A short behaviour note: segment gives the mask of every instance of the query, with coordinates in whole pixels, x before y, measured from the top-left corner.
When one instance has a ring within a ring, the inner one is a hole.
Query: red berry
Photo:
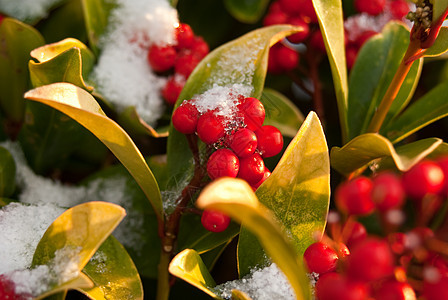
[[[251,97],[247,97],[242,100],[238,107],[239,110],[242,115],[244,124],[246,124],[247,128],[253,131],[255,131],[261,127],[264,121],[265,117],[265,110],[263,105],[258,99]]]
[[[373,30],[368,30],[366,31],[365,31],[358,36],[354,42],[358,48],[361,48],[364,44],[366,42],[372,37],[378,34],[379,33]]]
[[[199,113],[195,105],[190,102],[185,101],[173,112],[172,121],[173,125],[175,129],[182,133],[187,134],[193,134],[196,130],[197,125],[198,123]]]
[[[224,117],[220,115],[216,115],[214,111],[208,111],[199,117],[197,128],[197,133],[199,137],[204,143],[208,144],[212,144],[217,142],[221,138],[225,136],[226,121]]]
[[[373,178],[372,198],[375,203],[378,210],[382,211],[391,210],[389,209],[400,207],[403,203],[405,199],[405,194],[404,189],[402,185],[401,180],[398,176],[391,172],[382,172]]]
[[[410,9],[408,2],[405,0],[395,0],[390,2],[390,11],[393,17],[398,20],[401,20],[409,13]]]
[[[237,176],[239,169],[239,162],[238,158],[235,153],[228,149],[219,149],[213,153],[210,157],[207,163],[207,170],[209,177],[213,180],[217,178],[224,177],[231,177],[235,178]]]
[[[182,54],[178,56],[175,62],[175,72],[178,74],[182,75],[186,78],[188,78],[195,68],[200,61],[196,56],[191,53],[182,53]]]
[[[200,60],[206,56],[209,52],[209,47],[202,37],[196,36],[194,37],[194,41],[190,48],[191,51],[194,56],[196,56],[196,58]]]
[[[442,170],[444,175],[444,179],[442,192],[443,196],[448,197],[448,156],[444,156],[444,157],[439,158],[436,162]]]
[[[277,58],[276,49],[278,46],[276,43],[275,45],[271,47],[269,51],[268,62],[268,72],[272,74],[280,74],[284,71],[277,61],[276,56]]]
[[[255,192],[261,184],[271,175],[271,173],[268,169],[268,168],[265,167],[265,169],[262,179],[258,182],[254,184],[251,185],[251,186]]]
[[[238,157],[245,157],[249,156],[254,153],[257,148],[257,137],[254,132],[246,128],[241,128],[233,134],[229,136],[228,140],[228,144],[231,149],[235,152]]]
[[[201,221],[202,224],[206,230],[213,232],[221,232],[225,230],[227,228],[230,223],[230,218],[226,215],[218,211],[204,210],[202,214]]]
[[[423,290],[422,294],[425,300],[435,300],[448,299],[448,277],[440,275],[439,278],[433,278],[435,279],[430,281],[426,280],[424,281]]]
[[[267,26],[281,24],[287,24],[288,18],[287,14],[286,14],[282,11],[271,11],[270,10],[263,20],[263,26]]]
[[[347,239],[347,245],[351,248],[355,246],[359,243],[363,241],[367,238],[367,231],[365,227],[360,223],[355,221],[345,226],[351,226],[351,229],[349,235]]]
[[[263,178],[265,166],[264,167],[264,162],[262,158],[257,152],[247,157],[240,159],[240,167],[238,177],[244,179],[250,184],[255,184],[259,182]]]
[[[375,206],[371,196],[372,186],[372,181],[368,178],[364,176],[360,176],[348,181],[344,182],[337,187],[335,194],[335,198],[336,204],[340,210],[352,215],[365,215],[369,214],[374,211]]]
[[[279,46],[274,49],[272,54],[278,65],[283,71],[290,71],[296,68],[299,62],[300,57],[298,52],[293,49],[292,49],[281,44],[279,44]]]
[[[328,245],[321,242],[317,242],[312,244],[305,250],[304,255],[304,262],[309,272],[314,272],[320,274],[335,271],[338,260],[338,256],[335,250],[334,250]]]
[[[0,274],[0,299],[3,300],[23,300],[30,299],[34,298],[30,295],[25,293],[21,294],[17,294],[15,290],[15,283],[4,275],[5,274]]]
[[[445,179],[443,172],[439,165],[431,161],[426,160],[421,162],[420,162],[414,166],[409,170],[403,174],[402,179],[403,185],[406,192],[409,196],[417,200],[422,199],[425,195],[430,194],[437,194],[442,191]]]
[[[310,40],[309,42],[311,47],[325,54],[326,52],[325,44],[323,39],[322,32],[321,34],[320,30],[314,30],[310,35]]]
[[[276,155],[282,151],[283,145],[283,137],[280,131],[275,127],[270,125],[266,125],[255,131],[258,141],[258,149],[263,157],[271,157]]]
[[[358,48],[352,47],[351,48],[350,46],[346,48],[346,58],[347,68],[351,70],[354,65],[358,54]]]
[[[301,9],[300,13],[302,17],[306,20],[311,23],[318,23],[318,18],[315,11],[312,1],[313,0],[301,0],[302,2]]]
[[[302,0],[278,0],[279,5],[282,10],[283,11],[291,15],[297,14],[301,12],[304,1]]]
[[[387,243],[382,240],[374,238],[370,238],[355,246],[352,250],[350,255],[347,260],[347,275],[351,278],[368,282],[384,278],[390,275],[392,275],[394,266],[394,257]]]
[[[150,65],[154,71],[158,72],[162,72],[166,71],[170,69],[174,66],[176,58],[176,50],[171,46],[164,46],[152,45],[149,50],[147,58]]]
[[[175,32],[176,33],[177,45],[180,48],[187,48],[191,47],[194,42],[194,35],[193,31],[189,25],[184,23],[180,23],[178,27],[176,27]]]
[[[379,14],[383,12],[386,4],[386,0],[354,0],[354,4],[357,11],[361,13],[366,13],[374,16]]]
[[[399,282],[395,280],[389,280],[382,283],[380,287],[375,294],[375,299],[382,300],[416,300],[416,296],[414,291],[412,287],[408,283],[404,282]]]
[[[407,247],[407,235],[401,232],[395,232],[388,235],[388,241],[391,249],[393,253],[400,255],[404,253]]]
[[[301,27],[301,31],[293,34],[287,37],[288,40],[293,43],[299,43],[303,42],[308,38],[310,31],[308,23],[305,22],[302,18],[298,17],[294,17],[289,19],[288,23],[297,27]]]
[[[318,300],[363,300],[368,299],[368,288],[366,284],[359,282],[350,280],[339,273],[332,272],[321,275],[317,282],[315,288],[315,292]]]
[[[176,102],[184,86],[185,82],[184,80],[179,80],[175,77],[173,75],[166,83],[161,92],[163,97],[169,105],[174,105]]]

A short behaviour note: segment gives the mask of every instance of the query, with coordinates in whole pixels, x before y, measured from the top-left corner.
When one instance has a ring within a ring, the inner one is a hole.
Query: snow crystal
[[[118,110],[122,110],[127,107],[134,106],[139,114],[146,122],[153,124],[162,115],[163,105],[163,100],[159,94],[167,79],[155,75],[148,64],[146,48],[153,43],[158,44],[173,44],[175,40],[174,30],[179,24],[176,10],[165,0],[119,0],[117,8],[112,11],[107,32],[101,39],[102,51],[97,65],[91,75],[91,79],[96,83],[99,90],[106,98],[117,106]]]
[[[92,257],[90,260],[90,261],[95,267],[95,271],[102,274],[108,271],[108,268],[106,264],[107,260],[107,255],[103,252],[98,250]]]
[[[283,300],[296,299],[295,294],[287,279],[274,263],[273,264],[265,268],[257,270],[253,270],[249,275],[242,279],[228,282],[217,286],[215,288],[218,294],[225,299],[231,299],[231,290],[236,289],[242,291],[249,295],[254,300],[272,300],[270,299]]]
[[[22,269],[28,268],[31,264],[35,249],[41,238],[47,229],[56,218],[65,211],[63,209],[50,204],[42,204],[38,206],[34,205],[26,205],[12,202],[0,210],[0,240],[2,241],[0,249],[0,274]]]
[[[0,7],[2,12],[10,16],[23,21],[25,20],[42,18],[47,16],[48,10],[54,5],[62,0],[0,0]]]

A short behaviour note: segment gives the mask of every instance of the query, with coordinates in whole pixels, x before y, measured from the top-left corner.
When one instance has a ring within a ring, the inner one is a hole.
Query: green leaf
[[[15,188],[15,184],[16,166],[14,159],[9,151],[3,147],[0,147],[0,197],[7,197],[11,196],[14,192]],[[1,202],[0,205],[1,207]]]
[[[30,51],[41,46],[45,43],[43,38],[38,31],[32,27],[14,19],[6,18],[2,22],[0,28],[0,54],[0,107],[3,113],[6,118],[16,122],[21,122],[23,119],[25,104],[23,97],[24,92],[28,90],[29,84],[28,62],[30,58]]]
[[[311,299],[311,293],[309,281],[302,263],[302,257],[298,255],[295,248],[288,239],[289,235],[284,232],[280,224],[277,220],[272,211],[259,202],[252,189],[247,182],[241,179],[227,178],[221,178],[212,182],[204,188],[197,200],[196,205],[201,209],[217,210],[223,212],[242,224],[254,234],[255,234],[267,253],[287,277],[296,294],[297,299]]]
[[[169,265],[169,272],[173,275],[185,281],[206,293],[210,296],[216,299],[221,299],[211,289],[216,286],[216,284],[207,269],[201,258],[197,252],[190,249],[186,249],[175,256]]]
[[[116,7],[115,1],[101,0],[81,0],[82,5],[83,9],[89,43],[90,46],[95,54],[98,55],[99,53],[99,40],[100,36],[104,33],[106,29],[108,24],[108,20],[111,10]]]
[[[39,299],[54,300],[61,300],[65,299],[66,294],[68,290],[80,288],[86,288],[94,286],[92,282],[85,274],[81,273],[80,272],[79,276],[71,280],[64,282],[60,284],[54,285],[47,291],[40,295],[32,299],[41,300]],[[52,272],[56,272],[59,270],[52,270],[50,264],[50,269]]]
[[[98,300],[103,299],[143,299],[143,289],[139,274],[131,258],[122,245],[114,238],[111,235],[102,245],[84,268],[83,271],[94,283],[95,287],[88,289],[82,289],[80,290],[92,299]]]
[[[432,19],[434,23],[438,18],[442,16],[445,11],[448,7],[448,0],[435,0],[430,2],[434,3],[433,4],[433,14]]]
[[[322,234],[325,227],[330,197],[330,165],[327,145],[321,125],[315,113],[311,112],[308,116],[296,136],[291,142],[271,175],[256,191],[259,201],[268,207],[287,230],[292,241],[296,255],[301,256],[308,246],[315,241],[315,233]],[[238,257],[239,271],[241,277],[249,273],[251,269],[257,266],[266,264],[265,256],[254,239],[246,230],[250,229],[243,226],[238,245]]]
[[[225,0],[224,3],[227,9],[234,18],[241,22],[252,24],[257,22],[263,15],[269,2],[268,0]]]
[[[347,102],[348,87],[347,80],[347,73],[345,55],[343,15],[342,4],[341,0],[312,0],[318,18],[320,27],[327,51],[332,73],[334,86],[337,100],[341,129],[343,140],[346,140],[348,135],[347,112],[348,103]]]
[[[439,56],[443,54],[448,51],[448,28],[446,27],[442,27],[433,45],[424,52],[424,57],[432,57]]]
[[[448,82],[446,81],[441,83],[427,93],[419,99],[411,104],[404,112],[395,119],[390,122],[391,123],[379,132],[385,136],[393,143],[397,143],[422,128],[448,115],[448,104],[446,100],[446,96],[448,93]]]
[[[155,138],[163,138],[168,136],[168,131],[158,132],[151,126],[144,121],[140,116],[134,106],[130,106],[125,109],[118,117],[118,121],[123,127],[123,128],[129,132],[142,135],[148,135]]]
[[[331,165],[334,169],[342,174],[347,175],[356,170],[366,166],[377,159],[392,158],[398,170],[405,172],[424,157],[430,153],[442,143],[442,140],[437,138],[430,138],[417,141],[395,149],[391,142],[380,134],[368,133],[359,136],[355,138],[341,148],[337,147],[332,147],[330,156],[331,160]]]
[[[348,114],[349,138],[351,139],[363,133],[365,133],[375,111],[383,97],[403,57],[409,43],[409,32],[402,23],[391,22],[386,25],[381,33],[369,40],[362,48],[358,56],[350,75],[348,103]],[[414,91],[420,76],[422,64],[422,59],[415,61],[405,79],[402,86],[389,111],[388,112],[383,126],[387,126],[387,123],[401,111],[409,101]]]
[[[153,207],[156,214],[159,220],[163,220],[163,209],[160,191],[154,176],[145,161],[142,155],[127,133],[112,120],[106,116],[96,101],[88,92],[69,83],[57,83],[40,87],[27,92],[24,98],[46,104],[66,114],[85,127],[101,140],[114,154],[128,170],[140,186]]]
[[[280,93],[272,89],[264,88],[262,96],[260,100],[263,104],[266,112],[266,117],[263,125],[271,125],[277,127],[281,132],[283,136],[291,137],[292,138],[296,135],[297,131],[304,120],[303,114],[298,110],[297,106],[293,103],[286,97]]]
[[[196,95],[201,94],[210,89],[215,85],[225,86],[235,84],[241,84],[254,87],[251,96],[260,98],[262,93],[266,74],[268,54],[270,46],[274,44],[284,37],[295,32],[293,26],[283,25],[278,25],[263,28],[252,31],[235,40],[227,43],[214,50],[200,62],[188,79],[179,97],[177,104],[178,105],[185,99],[191,99]],[[172,176],[184,176],[190,167],[189,163],[192,159],[192,155],[185,137],[171,126],[170,128],[167,148],[168,160],[168,169]],[[187,149],[184,151],[179,151],[179,149]],[[174,179],[173,182],[178,183]]]
[[[67,210],[54,221],[47,230],[39,242],[36,248],[31,266],[33,268],[42,265],[47,265],[56,272],[55,276],[60,277],[50,284],[50,293],[54,293],[74,287],[72,285],[66,286],[62,284],[69,284],[72,278],[63,273],[81,271],[89,261],[92,256],[125,216],[125,210],[117,205],[105,202],[90,202],[79,205]],[[81,274],[72,280],[81,280],[86,277]],[[60,268],[67,270],[66,272],[62,272]]]
[[[92,92],[93,87],[86,85],[84,78],[88,76],[93,67],[95,59],[93,53],[81,42],[75,39],[69,38],[59,42],[46,45],[33,50],[30,55],[39,62],[30,61],[29,66],[31,78],[34,87],[40,86],[57,82],[68,82]]]

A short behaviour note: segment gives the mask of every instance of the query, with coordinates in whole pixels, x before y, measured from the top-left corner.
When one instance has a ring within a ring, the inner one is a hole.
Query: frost
[[[231,290],[236,289],[244,292],[254,300],[269,300],[273,299],[280,300],[291,300],[296,299],[295,294],[287,279],[274,263],[266,268],[253,270],[249,275],[240,280],[231,281],[217,286],[215,289],[220,296],[226,299],[231,299]]]
[[[107,255],[103,252],[99,250],[92,256],[92,257],[90,260],[91,264],[95,266],[95,271],[98,273],[103,274],[107,272],[108,270],[106,263],[107,259]]]
[[[62,0],[0,0],[0,5],[2,12],[10,16],[22,21],[32,19],[36,19],[46,17],[49,12],[47,11]]]

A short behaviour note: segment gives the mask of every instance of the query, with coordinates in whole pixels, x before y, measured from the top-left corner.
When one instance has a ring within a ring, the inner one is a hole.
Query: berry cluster
[[[20,300],[31,299],[32,297],[31,295],[25,294],[17,294],[15,291],[15,285],[6,275],[2,274],[0,274],[0,299],[5,300]]]
[[[158,73],[169,74],[168,80],[162,90],[162,95],[168,104],[174,105],[184,85],[186,80],[200,61],[208,54],[209,50],[208,44],[200,37],[195,35],[189,24],[182,23],[175,29],[176,37],[176,45],[160,45],[154,44],[149,47],[147,54],[147,60],[153,70]]]
[[[310,245],[304,253],[304,262],[310,272],[318,279],[314,289],[318,300],[337,299],[393,299],[414,300],[418,297],[425,300],[448,299],[448,262],[446,237],[443,236],[444,223],[439,231],[434,232],[428,226],[448,195],[448,155],[435,161],[423,160],[406,172],[400,175],[387,171],[380,172],[372,178],[359,176],[343,183],[338,186],[335,193],[335,204],[346,219],[342,222],[337,212],[329,212],[327,231],[322,240]],[[376,211],[385,237],[381,238],[368,233],[363,224],[355,220],[357,216],[371,214]],[[415,207],[414,212],[410,214],[411,206]]]
[[[209,157],[206,164],[207,174],[213,180],[222,177],[236,177],[246,180],[255,191],[269,176],[271,172],[265,167],[264,158],[271,157],[280,153],[283,147],[283,138],[280,132],[276,127],[269,125],[263,125],[265,117],[265,110],[263,105],[258,99],[251,97],[245,97],[241,95],[234,97],[230,96],[229,103],[234,103],[234,109],[231,116],[224,115],[217,108],[211,109],[203,109],[193,100],[183,102],[173,113],[172,120],[174,128],[184,134],[197,134],[200,140],[206,144],[214,151]],[[217,212],[205,212],[202,216],[202,223],[206,229],[216,232],[225,230],[229,223],[228,217],[224,218]]]

